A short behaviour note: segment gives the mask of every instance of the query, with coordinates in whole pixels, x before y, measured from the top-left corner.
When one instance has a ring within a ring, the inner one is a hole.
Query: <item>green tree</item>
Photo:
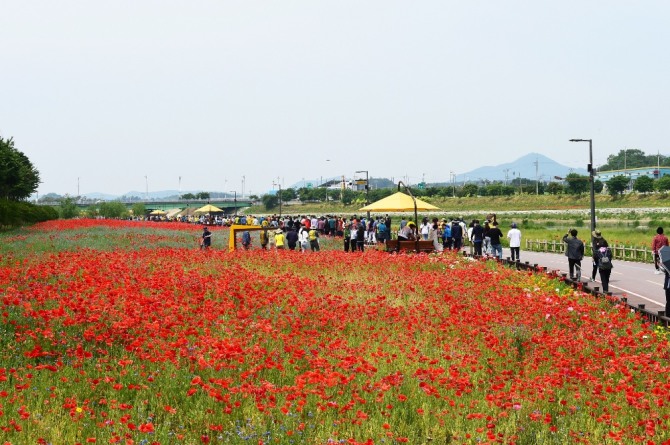
[[[25,200],[36,191],[40,182],[39,173],[25,154],[15,148],[13,138],[4,139],[0,136],[0,197],[8,200],[19,201]]]
[[[654,180],[647,176],[640,176],[634,181],[633,188],[636,191],[642,193],[648,193],[654,190]]]
[[[263,204],[266,210],[270,210],[275,208],[277,207],[279,202],[279,198],[277,195],[273,194],[266,194],[261,197],[261,201]]]
[[[146,206],[142,203],[136,203],[131,207],[132,212],[135,217],[145,216],[147,212],[146,210]]]
[[[342,202],[343,204],[348,205],[352,203],[356,198],[357,194],[353,191],[349,189],[346,189],[342,191]]]
[[[594,183],[594,192],[597,193],[602,193],[602,192],[604,188],[604,183],[600,180],[595,180]]]
[[[666,175],[658,179],[655,184],[657,190],[661,192],[665,192],[670,191],[670,176]]]
[[[665,156],[654,154],[647,155],[642,150],[636,149],[624,149],[613,155],[608,156],[606,164],[599,167],[599,171],[616,170],[622,170],[626,168],[630,168],[654,166],[658,164],[667,166],[670,159]]]
[[[191,200],[196,199],[196,196],[194,194],[190,193],[187,193],[180,196],[180,199],[185,200]]]
[[[611,196],[615,197],[622,194],[628,187],[629,182],[629,178],[623,175],[618,175],[613,177],[607,181],[607,188],[608,192]]]
[[[297,193],[295,189],[293,188],[289,188],[285,189],[281,189],[281,196],[283,201],[289,201],[297,199]]]
[[[575,173],[570,173],[565,177],[566,185],[566,192],[573,195],[579,195],[586,192],[589,188],[589,177]]]
[[[546,189],[546,193],[554,195],[561,194],[564,192],[565,188],[562,183],[556,182],[551,182],[547,185]]]
[[[208,192],[200,192],[195,195],[196,199],[202,199],[200,200],[210,199],[210,193]]]
[[[125,205],[119,201],[112,201],[108,202],[104,202],[100,204],[98,211],[100,215],[106,218],[120,218],[124,217],[128,215],[128,211]]]
[[[72,197],[66,197],[60,201],[59,214],[60,218],[65,219],[71,219],[79,216],[79,209],[76,204],[76,200]]]
[[[475,184],[466,184],[461,187],[461,190],[462,196],[477,196],[479,187]]]

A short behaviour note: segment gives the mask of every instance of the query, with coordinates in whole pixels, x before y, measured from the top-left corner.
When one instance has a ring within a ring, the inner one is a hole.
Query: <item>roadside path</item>
[[[632,306],[645,305],[645,309],[654,312],[665,310],[665,293],[663,289],[663,275],[654,274],[655,267],[651,264],[614,260],[609,289],[615,297],[627,297],[628,303]],[[520,255],[521,261],[546,267],[550,270],[559,270],[563,273],[568,273],[568,259],[562,254],[521,251]],[[600,278],[597,274],[595,283],[588,283],[592,269],[592,261],[590,257],[585,257],[582,261],[583,269],[581,282],[591,287],[600,286]],[[510,255],[509,249],[504,249],[503,257],[507,259]]]

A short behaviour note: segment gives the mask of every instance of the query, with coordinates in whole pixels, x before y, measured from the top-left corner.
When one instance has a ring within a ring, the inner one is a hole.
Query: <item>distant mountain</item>
[[[87,193],[82,195],[82,198],[83,197],[94,200],[101,200],[106,201],[115,200],[119,198],[118,196],[98,192],[95,192],[91,193]]]
[[[541,154],[535,153],[531,153],[514,161],[494,166],[486,166],[478,168],[469,172],[458,174],[456,178],[456,182],[485,180],[496,181],[511,181],[519,176],[522,178],[535,179],[537,174],[541,181],[548,181],[554,178],[554,176],[563,177],[570,173],[577,173],[581,175],[589,175],[586,169],[573,168],[562,165],[555,161]]]

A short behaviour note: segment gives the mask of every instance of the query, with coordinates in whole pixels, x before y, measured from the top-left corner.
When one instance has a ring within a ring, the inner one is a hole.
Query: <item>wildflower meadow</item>
[[[514,270],[493,261],[471,260],[449,252],[438,254],[391,254],[374,250],[358,253],[342,253],[337,242],[317,253],[254,250],[229,252],[226,247],[227,229],[214,229],[214,250],[200,251],[197,244],[198,226],[174,223],[81,220],[49,222],[1,235],[0,294],[2,301],[0,332],[0,444],[280,444],[670,444],[670,360],[667,337],[615,302],[594,298],[542,274]]]

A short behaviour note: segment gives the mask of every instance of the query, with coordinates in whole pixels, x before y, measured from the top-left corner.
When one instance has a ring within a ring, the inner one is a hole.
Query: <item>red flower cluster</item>
[[[332,251],[313,255],[268,251],[241,252],[211,251],[205,255],[193,248],[149,248],[141,240],[152,230],[165,230],[170,224],[103,221],[106,228],[139,228],[143,231],[131,248],[62,250],[1,263],[2,340],[0,360],[0,429],[12,443],[97,441],[103,443],[225,443],[245,440],[263,444],[299,440],[311,443],[425,443],[622,443],[669,444],[670,397],[668,344],[631,314],[537,275],[511,270],[490,262],[472,262],[450,255],[390,255],[376,251],[354,254]],[[43,224],[37,229],[55,234],[102,224],[83,220]]]

